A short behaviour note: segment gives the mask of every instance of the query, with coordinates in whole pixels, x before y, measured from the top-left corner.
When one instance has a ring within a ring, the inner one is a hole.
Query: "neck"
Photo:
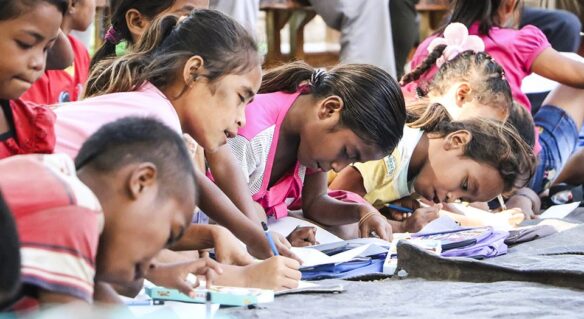
[[[64,34],[69,35],[72,30],[73,29],[70,16],[69,15],[65,15],[62,21],[61,28],[61,30]]]
[[[428,138],[427,133],[423,133],[423,134],[416,146],[412,154],[409,165],[408,170],[408,181],[413,180],[419,173],[421,169],[428,160],[429,139]]]
[[[77,177],[81,180],[83,184],[87,186],[97,198],[99,202],[102,206],[102,209],[105,215],[108,210],[103,206],[111,199],[110,192],[110,187],[111,183],[109,183],[103,179],[108,178],[104,174],[100,174],[88,168],[83,168],[77,171]]]

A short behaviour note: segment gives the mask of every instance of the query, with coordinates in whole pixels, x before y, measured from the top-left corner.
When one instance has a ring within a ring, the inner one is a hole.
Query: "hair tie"
[[[481,38],[475,35],[469,35],[468,30],[464,24],[456,22],[448,25],[445,29],[442,37],[437,37],[431,41],[428,47],[428,51],[432,52],[437,45],[446,45],[442,55],[436,62],[437,66],[439,67],[446,62],[451,60],[461,53],[470,50],[476,52],[484,51],[485,47],[484,43]]]
[[[110,26],[110,27],[106,33],[105,38],[106,41],[116,45],[120,43],[122,39],[120,35],[118,33],[113,26]]]
[[[327,73],[325,70],[321,69],[318,69],[314,70],[311,76],[310,82],[310,86],[314,88],[319,87],[322,83],[327,74]]]

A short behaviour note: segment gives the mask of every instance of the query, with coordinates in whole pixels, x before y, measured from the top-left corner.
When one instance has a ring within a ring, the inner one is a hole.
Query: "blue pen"
[[[262,221],[261,224],[270,247],[272,251],[275,256],[279,256],[278,251],[272,238],[270,234],[267,226],[265,222]]]
[[[390,204],[388,204],[384,205],[388,208],[401,212],[406,213],[413,213],[413,210],[409,208],[403,207],[398,205]]]

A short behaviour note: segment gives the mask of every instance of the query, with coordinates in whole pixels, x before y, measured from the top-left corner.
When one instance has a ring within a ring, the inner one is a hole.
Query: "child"
[[[65,70],[47,70],[20,99],[42,105],[52,105],[58,103],[68,102],[77,100],[88,77],[90,57],[88,52],[83,43],[70,34],[71,30],[81,31],[85,31],[91,24],[95,15],[96,5],[94,0],[71,0],[69,7],[61,25],[61,30],[66,34],[74,55],[73,61],[73,65]]]
[[[245,29],[230,18],[214,10],[195,10],[179,24],[176,16],[167,16],[155,21],[139,42],[135,52],[114,60],[106,60],[96,66],[90,77],[86,91],[87,99],[56,108],[58,119],[56,124],[57,140],[56,150],[74,156],[85,139],[100,126],[121,117],[131,115],[151,115],[160,119],[176,131],[189,134],[208,152],[222,151],[228,137],[234,136],[238,128],[245,124],[243,111],[245,106],[253,97],[259,88],[261,75],[261,60],[254,40]],[[202,193],[201,209],[247,244],[256,257],[267,258],[272,255],[260,225],[239,218],[241,213],[215,185],[203,176],[197,181]],[[293,255],[287,249],[285,239],[276,238],[277,247],[283,255]],[[238,176],[232,176],[233,182]]]
[[[338,172],[351,163],[377,159],[392,151],[401,137],[405,118],[404,100],[398,85],[389,74],[374,66],[357,64],[338,66],[326,72],[314,69],[302,62],[295,62],[272,70],[265,74],[259,94],[246,110],[247,125],[239,131],[238,135],[228,142],[247,178],[249,190],[257,207],[257,216],[264,221],[267,216],[277,218],[286,216],[289,204],[302,198],[302,207],[304,216],[324,225],[336,227],[341,225],[359,223],[362,238],[367,237],[374,231],[380,238],[388,240],[391,236],[391,228],[384,218],[370,215],[372,210],[368,204],[343,202],[327,196],[326,171],[332,169]],[[219,185],[229,185],[227,178],[230,174],[224,171],[222,176],[213,175]],[[218,157],[215,153],[212,158],[208,157],[211,166]],[[221,186],[228,194],[233,191]]]
[[[0,50],[3,56],[0,63],[0,159],[16,154],[52,152],[54,144],[54,133],[53,129],[54,115],[50,110],[44,107],[32,106],[18,99],[44,72],[47,55],[47,51],[52,45],[59,34],[59,28],[64,14],[68,6],[68,0],[39,0],[22,2],[5,0],[1,2],[2,6],[0,13]]]
[[[4,308],[6,304],[12,300],[20,287],[20,256],[18,235],[13,217],[7,206],[1,192],[0,195],[0,310]]]
[[[432,52],[431,48],[438,50],[437,44],[450,44],[451,49],[444,52],[448,55],[455,54],[456,48],[465,37],[463,27],[468,28],[468,34],[480,37],[484,43],[484,51],[490,54],[505,70],[505,77],[509,82],[515,100],[529,109],[531,108],[529,101],[520,88],[522,80],[532,72],[560,83],[576,87],[584,88],[584,64],[564,56],[553,49],[542,32],[534,26],[526,26],[519,30],[509,27],[517,24],[522,0],[504,0],[462,1],[458,0],[452,2],[453,10],[450,19],[446,25],[434,35],[423,41],[417,49],[412,61],[412,69],[417,68]],[[419,74],[413,74],[413,79],[423,83],[429,80],[436,73],[437,67],[430,63],[431,71],[419,70],[423,76],[418,78]],[[464,26],[455,26],[448,34],[444,33],[446,39],[434,42],[434,39],[442,35],[447,26],[456,21]],[[443,54],[436,52],[437,56]]]
[[[111,26],[108,30],[102,46],[95,53],[91,62],[91,68],[104,59],[116,56],[118,45],[124,44],[123,49],[131,48],[134,46],[153,20],[165,14],[174,14],[185,15],[194,9],[209,8],[209,0],[114,0],[111,5],[113,12],[111,19]]]
[[[459,199],[470,202],[488,201],[500,194],[509,192],[522,187],[529,181],[534,169],[535,159],[529,147],[511,126],[503,125],[496,121],[478,118],[452,122],[448,120],[449,116],[441,105],[435,103],[421,118],[410,118],[410,122],[404,129],[404,137],[394,152],[382,160],[359,164],[345,168],[332,182],[329,188],[348,190],[363,196],[378,209],[388,203],[414,193],[434,203],[451,202]]]
[[[125,284],[144,276],[151,266],[150,260],[162,249],[178,241],[190,223],[195,205],[194,173],[189,155],[179,135],[156,120],[144,118],[125,118],[102,127],[84,143],[74,163],[66,155],[27,156],[13,157],[0,162],[1,179],[0,185],[15,219],[21,243],[23,289],[14,310],[30,309],[33,304],[63,303],[78,300],[90,302],[101,293],[94,289],[94,283],[108,283]],[[203,273],[211,269],[221,272],[217,264],[206,259],[197,272]],[[35,176],[35,183],[31,185],[29,176]]]

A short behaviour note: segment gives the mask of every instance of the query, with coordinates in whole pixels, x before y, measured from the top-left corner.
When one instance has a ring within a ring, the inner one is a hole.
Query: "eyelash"
[[[461,184],[461,188],[465,191],[468,191],[468,177],[466,177],[463,181],[462,186]]]
[[[238,94],[238,95],[240,99],[241,103],[245,103],[245,98],[240,94]]]
[[[17,40],[16,43],[17,41],[18,46],[22,48],[23,49],[27,50],[32,48],[33,46]]]

